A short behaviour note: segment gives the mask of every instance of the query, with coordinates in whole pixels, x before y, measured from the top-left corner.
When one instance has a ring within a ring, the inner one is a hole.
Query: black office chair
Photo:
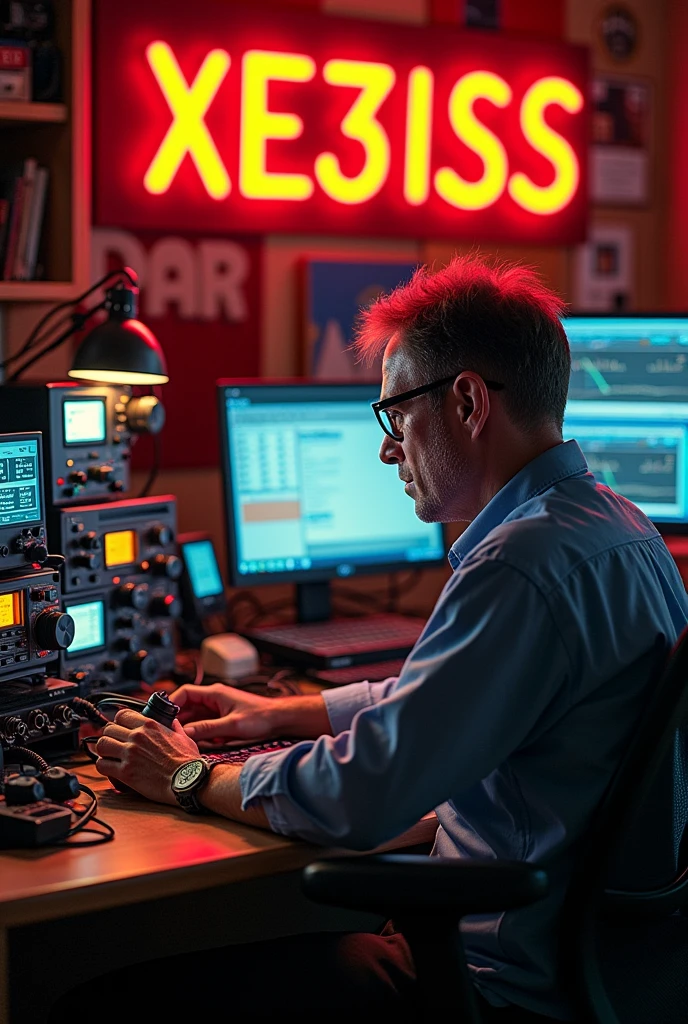
[[[640,724],[582,842],[560,921],[563,985],[570,994],[580,1024],[685,1024],[688,1019],[688,915],[688,734],[688,632],[686,628],[672,650],[652,690]],[[506,911],[533,903],[547,894],[546,866],[496,861],[480,862],[398,855],[368,855],[314,862],[303,871],[303,890],[315,901],[346,908],[378,912],[392,919],[409,944],[418,976],[418,1020],[440,1007],[453,1010],[461,1024],[482,1024],[456,922],[467,915]]]

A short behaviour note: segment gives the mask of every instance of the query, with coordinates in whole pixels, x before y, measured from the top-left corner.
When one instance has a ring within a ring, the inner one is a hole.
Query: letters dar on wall
[[[189,234],[162,235],[153,231],[136,233],[108,228],[96,228],[92,237],[92,277],[95,281],[110,269],[130,265],[139,276],[140,294],[139,318],[153,331],[164,349],[171,381],[158,390],[168,416],[162,436],[162,464],[164,468],[218,465],[219,453],[215,382],[220,377],[252,377],[260,374],[260,314],[261,242],[256,238],[201,237]],[[141,439],[134,448],[134,463],[138,468],[150,461],[151,447],[148,439]]]

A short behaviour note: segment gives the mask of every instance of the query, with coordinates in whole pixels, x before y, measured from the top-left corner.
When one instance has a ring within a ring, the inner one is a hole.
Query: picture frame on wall
[[[590,166],[590,197],[593,203],[620,206],[643,206],[649,203],[651,186],[650,178],[651,116],[652,93],[650,83],[646,80],[610,75],[598,75],[593,79],[591,110],[592,140]]]
[[[588,241],[575,249],[575,271],[574,310],[584,312],[619,312],[633,307],[634,271],[634,242],[632,228],[622,224],[598,224],[591,227]]]
[[[365,262],[359,261],[318,260],[305,260],[302,265],[303,373],[310,378],[333,381],[375,382],[381,379],[380,361],[370,366],[357,360],[353,348],[355,323],[360,310],[369,305],[382,293],[387,292],[408,281],[417,267],[418,263],[386,261]]]

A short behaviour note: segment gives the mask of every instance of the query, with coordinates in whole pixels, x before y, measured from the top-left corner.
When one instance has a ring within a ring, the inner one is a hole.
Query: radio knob
[[[47,548],[43,542],[31,545],[27,545],[25,555],[27,561],[34,562],[41,564],[45,562],[48,557],[48,553]]]
[[[167,545],[171,542],[173,538],[171,529],[164,525],[157,525],[148,530],[148,536],[151,543],[163,546]]]
[[[122,421],[127,423],[130,430],[135,434],[143,433],[158,434],[165,424],[165,411],[159,399],[151,395],[131,398],[125,408],[125,413],[120,414]]]
[[[82,486],[86,484],[88,479],[87,475],[84,471],[80,470],[75,470],[69,474],[68,478],[70,483]]]
[[[139,610],[143,609],[146,605],[147,601],[147,585],[141,584],[128,583],[119,587],[117,591],[115,592],[117,603],[124,606],[132,607]]]
[[[152,570],[155,575],[164,575],[173,580],[178,580],[182,574],[183,568],[181,560],[178,556],[158,554],[152,559],[151,566]]]
[[[109,480],[113,473],[113,467],[109,465],[102,465],[100,466],[91,466],[88,470],[88,475],[90,479],[99,482],[105,482]]]
[[[158,665],[156,659],[144,650],[140,650],[125,659],[122,665],[122,670],[125,677],[131,680],[152,683],[157,679],[158,673]]]
[[[81,566],[93,570],[99,569],[101,565],[101,559],[98,553],[83,552],[73,557],[72,561],[74,565]]]
[[[45,610],[37,615],[34,624],[34,634],[38,648],[44,650],[51,651],[66,650],[71,644],[74,637],[75,628],[74,621],[70,615],[55,608]]]
[[[152,598],[149,606],[149,613],[155,617],[170,617],[175,618],[179,616],[181,609],[180,601],[173,595],[170,594],[162,596],[157,596]]]
[[[28,717],[28,723],[30,732],[37,733],[42,732],[48,728],[50,724],[48,717],[45,712],[39,709],[31,711]]]
[[[140,648],[140,638],[134,635],[132,635],[127,637],[128,636],[119,637],[116,641],[116,649],[132,653],[137,652]]]
[[[26,722],[17,716],[11,716],[4,719],[0,724],[0,735],[8,743],[14,743],[15,740],[23,741],[27,739],[29,730]]]
[[[92,551],[100,551],[102,547],[102,543],[98,534],[94,531],[89,531],[82,539],[82,543],[84,547],[89,549]]]
[[[170,630],[160,628],[155,630],[151,633],[149,638],[151,643],[161,647],[168,648],[172,645],[173,639]]]

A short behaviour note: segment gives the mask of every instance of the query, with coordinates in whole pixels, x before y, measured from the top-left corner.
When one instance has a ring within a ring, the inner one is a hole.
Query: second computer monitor
[[[565,437],[577,439],[596,478],[632,501],[665,532],[686,532],[688,521],[688,316],[639,315],[571,316],[562,321],[571,347],[572,369],[564,427]]]
[[[383,465],[377,456],[383,435],[370,406],[379,396],[379,385],[220,381],[218,385],[220,424],[226,497],[230,582],[236,586],[285,581],[303,584],[366,573],[443,564],[446,556],[442,526],[419,521],[394,467]]]

